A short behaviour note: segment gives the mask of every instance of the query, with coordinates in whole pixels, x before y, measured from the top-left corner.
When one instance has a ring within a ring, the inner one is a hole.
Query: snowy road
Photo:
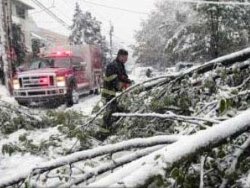
[[[85,96],[81,97],[79,103],[72,106],[72,107],[66,109],[70,110],[73,110],[79,112],[80,112],[85,115],[90,115],[94,106],[101,100],[101,96],[99,95],[87,95],[89,96]]]

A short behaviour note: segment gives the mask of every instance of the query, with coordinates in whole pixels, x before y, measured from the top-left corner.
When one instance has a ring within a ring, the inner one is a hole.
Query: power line
[[[71,18],[70,18],[64,14],[62,14],[64,13],[60,11],[62,10],[60,10],[55,7],[55,11],[59,12],[63,17],[67,19],[67,21],[71,22]]]
[[[45,11],[45,12],[59,23],[68,29],[69,29],[69,25],[56,15],[45,6],[37,0],[32,0],[35,4]]]
[[[250,6],[250,3],[248,2],[240,2],[226,1],[228,2],[224,1],[206,1],[190,0],[167,0],[169,1],[183,3],[181,2],[186,3],[202,4],[208,4],[223,5],[237,5]]]
[[[43,8],[42,10],[36,11],[29,13],[29,15],[37,14],[45,11]],[[47,9],[51,9],[55,7],[56,6],[49,6],[51,7],[46,7]]]
[[[111,9],[118,10],[131,13],[138,14],[143,14],[148,15],[148,13],[144,12],[137,11],[135,10],[125,9],[117,7],[110,6],[98,3],[91,2],[89,1],[83,0],[85,3],[92,4],[94,5],[103,7]]]
[[[34,11],[30,13],[29,14],[31,15],[43,12],[45,10],[43,9],[38,11]],[[45,8],[50,9],[51,9],[55,7],[55,1],[53,0],[53,1],[51,5],[51,6]]]

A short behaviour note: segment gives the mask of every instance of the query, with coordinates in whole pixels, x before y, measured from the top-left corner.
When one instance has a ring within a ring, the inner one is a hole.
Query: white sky
[[[78,2],[80,6],[83,11],[90,11],[96,18],[102,22],[102,32],[104,35],[108,35],[111,21],[114,26],[114,40],[124,43],[128,45],[134,42],[134,38],[133,38],[135,31],[139,29],[141,20],[147,18],[147,14],[154,9],[154,3],[158,0],[38,0],[47,7],[50,7],[50,10],[69,25],[71,25],[71,21],[73,16],[75,7],[75,3]],[[31,10],[30,13],[38,26],[46,28],[56,32],[64,34],[68,34],[67,30],[53,19],[49,16],[32,2],[32,0],[23,0],[35,8],[35,10]],[[139,14],[108,8],[92,4],[91,3],[103,4],[103,5],[115,7],[132,10],[139,12],[144,12],[141,14]],[[51,8],[53,1],[55,6]]]

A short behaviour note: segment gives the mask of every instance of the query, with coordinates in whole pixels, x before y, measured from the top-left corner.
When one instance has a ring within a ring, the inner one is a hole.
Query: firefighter
[[[113,99],[116,95],[116,92],[119,92],[128,88],[131,84],[132,83],[130,79],[129,79],[125,69],[125,65],[124,65],[127,61],[128,57],[128,53],[125,49],[120,49],[118,52],[116,59],[111,63],[107,65],[104,80],[103,88],[102,92],[102,96],[104,99],[106,103]],[[112,118],[112,113],[116,112],[120,112],[122,111],[121,107],[118,106],[118,103],[115,99],[107,108],[107,110],[104,115],[103,120],[103,127],[107,129],[107,130],[111,130]]]

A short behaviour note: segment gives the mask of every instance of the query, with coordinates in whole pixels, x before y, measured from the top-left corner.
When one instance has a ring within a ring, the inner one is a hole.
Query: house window
[[[25,19],[25,9],[20,6],[16,6],[16,13],[19,18],[21,18]]]

